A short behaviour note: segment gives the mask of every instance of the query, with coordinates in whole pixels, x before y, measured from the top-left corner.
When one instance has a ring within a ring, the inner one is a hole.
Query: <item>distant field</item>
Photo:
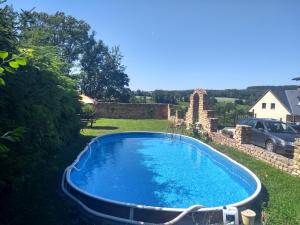
[[[152,97],[148,96],[137,96],[136,94],[135,98],[140,102],[147,103],[154,103],[154,101]]]
[[[234,98],[220,97],[215,97],[215,99],[219,102],[231,102],[234,103],[237,99],[238,101],[238,98]]]

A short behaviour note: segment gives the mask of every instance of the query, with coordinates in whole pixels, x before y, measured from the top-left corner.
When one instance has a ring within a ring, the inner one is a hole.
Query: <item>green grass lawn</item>
[[[262,183],[262,190],[256,204],[256,208],[255,210],[259,215],[261,210],[266,214],[266,220],[268,225],[300,225],[300,179],[292,176],[288,174],[270,166],[267,164],[241,152],[236,151],[232,148],[227,147],[214,143],[208,143],[212,146],[230,157],[248,168],[256,174]]]
[[[65,196],[60,193],[60,181],[63,170],[70,164],[89,141],[92,137],[107,133],[127,131],[166,131],[168,126],[168,121],[160,120],[136,120],[114,119],[98,119],[92,128],[82,129],[81,133],[76,142],[70,144],[65,150],[60,152],[52,161],[48,162],[48,166],[36,172],[35,176],[31,178],[30,185],[27,189],[20,191],[21,197],[16,202],[22,210],[22,214],[15,216],[14,221],[10,224],[35,224],[40,225],[47,224],[80,225],[91,224],[80,217],[78,211],[64,199]],[[269,225],[295,225],[300,224],[300,178],[293,177],[249,156],[230,148],[214,144],[211,144],[217,149],[223,152],[252,170],[261,179],[263,186],[262,194],[256,205],[256,211],[263,210],[267,215]]]
[[[93,125],[93,127],[84,129],[81,130],[81,134],[87,136],[98,136],[103,134],[115,132],[136,131],[165,131],[169,124],[169,122],[165,120],[160,120],[150,119],[142,120],[122,119],[98,119]]]

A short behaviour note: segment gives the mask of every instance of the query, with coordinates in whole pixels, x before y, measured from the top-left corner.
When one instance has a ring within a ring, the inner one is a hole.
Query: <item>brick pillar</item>
[[[172,119],[171,118],[171,110],[170,105],[169,103],[167,107],[168,111],[167,114],[168,112],[168,120]]]
[[[251,143],[252,135],[252,128],[251,126],[243,125],[237,125],[235,131],[234,139],[238,145],[245,144],[249,144]]]
[[[177,123],[179,118],[178,115],[178,110],[176,110],[175,113],[175,122]]]
[[[300,138],[296,138],[295,140],[295,144],[293,158],[293,165],[292,174],[295,175],[300,176]]]

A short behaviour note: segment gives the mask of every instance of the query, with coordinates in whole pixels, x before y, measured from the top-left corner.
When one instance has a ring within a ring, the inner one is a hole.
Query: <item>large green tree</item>
[[[101,41],[95,41],[94,34],[92,34],[89,39],[85,46],[85,50],[82,56],[81,61],[82,70],[81,79],[81,88],[84,93],[94,98],[101,99],[108,101],[115,101],[128,102],[130,98],[131,92],[128,87],[129,83],[129,79],[127,74],[125,72],[125,67],[122,63],[122,56],[118,47],[114,47],[110,49]]]
[[[73,71],[80,71],[81,79],[81,87],[84,93],[92,97],[109,101],[114,100],[128,102],[130,97],[130,89],[128,88],[129,78],[125,72],[125,68],[122,64],[122,56],[118,47],[109,48],[100,40],[96,40],[95,33],[91,31],[90,26],[86,23],[71,16],[66,16],[63,12],[58,12],[53,15],[42,13],[28,11],[24,11],[20,17],[20,36],[22,43],[29,46],[33,45],[44,46],[56,46],[58,54],[65,63],[64,72],[69,73],[73,68]],[[80,60],[80,65],[77,64]]]
[[[90,31],[90,26],[85,22],[77,19],[71,16],[67,16],[62,12],[58,12],[53,15],[50,15],[46,13],[32,11],[23,11],[20,16],[20,20],[21,40],[25,43],[30,45],[47,46],[53,46],[57,47],[58,52],[62,59],[65,61],[67,70],[65,71],[69,72],[72,67],[76,61],[77,61],[84,50],[83,47],[88,40],[88,34]]]
[[[11,7],[7,6],[0,8],[0,49],[3,50],[11,52],[13,48],[14,49],[15,49],[14,44],[17,40],[16,17],[17,19],[16,14]],[[0,7],[1,5],[1,0],[0,2]]]

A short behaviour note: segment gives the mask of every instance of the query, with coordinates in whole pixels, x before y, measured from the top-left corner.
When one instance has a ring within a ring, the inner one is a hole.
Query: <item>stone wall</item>
[[[298,137],[295,141],[295,146],[293,158],[294,162],[293,165],[292,174],[298,176],[300,176],[300,140]]]
[[[170,107],[170,105],[168,105],[168,120],[174,125],[178,126],[182,126],[186,125],[184,123],[184,119],[181,118],[179,114],[179,111],[175,109]]]
[[[239,144],[246,144],[251,143],[252,137],[252,128],[251,126],[243,125],[237,125],[235,131],[234,138],[236,143]]]
[[[114,103],[102,102],[98,102],[96,106],[96,116],[100,118],[104,118],[137,119],[168,119],[168,105],[166,104],[142,104],[120,103]]]
[[[300,139],[296,139],[295,146],[295,150],[292,159],[286,157],[272,152],[269,152],[262,148],[250,144],[251,134],[249,126],[239,125],[241,126],[237,126],[235,133],[234,138],[230,138],[222,134],[218,133],[209,133],[209,137],[215,142],[227,146],[234,148],[251,156],[263,161],[281,170],[293,175],[300,177]]]
[[[191,124],[199,123],[200,125],[205,131],[212,132],[216,131],[217,124],[217,120],[214,116],[214,111],[209,109],[209,101],[208,96],[206,91],[202,89],[197,89],[191,94],[190,98],[190,102],[187,114],[186,115],[185,122],[187,127],[189,128]]]

